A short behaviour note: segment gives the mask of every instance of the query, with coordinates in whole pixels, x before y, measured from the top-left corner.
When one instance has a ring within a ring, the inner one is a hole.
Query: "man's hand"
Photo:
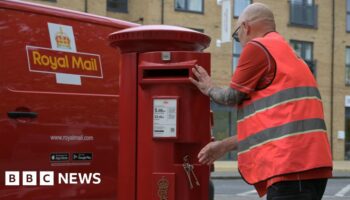
[[[226,152],[224,144],[222,141],[213,141],[215,142],[211,142],[208,144],[199,152],[198,157],[200,163],[203,164],[211,165],[213,162],[223,156]]]
[[[237,141],[237,137],[236,135],[223,139],[225,140],[211,142],[208,144],[199,152],[198,157],[200,163],[203,164],[211,165],[213,162],[221,157],[226,153],[230,151],[238,149],[237,148],[238,143]]]
[[[191,77],[189,78],[192,83],[198,87],[198,88],[203,94],[208,95],[210,89],[214,87],[214,86],[210,77],[204,68],[198,65],[195,65],[194,69],[193,67],[192,70],[193,74],[197,77],[198,81],[194,79]]]

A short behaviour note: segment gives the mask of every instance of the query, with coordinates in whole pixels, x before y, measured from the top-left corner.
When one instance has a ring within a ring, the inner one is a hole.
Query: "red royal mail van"
[[[118,136],[119,62],[119,54],[114,48],[110,47],[107,38],[110,33],[138,25],[123,21],[77,12],[29,3],[5,0],[0,2],[0,36],[1,40],[0,53],[0,185],[0,200],[31,199],[115,199],[117,195],[118,165]]]

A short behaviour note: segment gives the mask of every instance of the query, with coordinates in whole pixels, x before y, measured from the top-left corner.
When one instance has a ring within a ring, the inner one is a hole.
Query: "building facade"
[[[323,99],[326,123],[331,144],[334,160],[350,160],[350,0],[283,0],[279,1],[273,0],[231,0],[232,23],[236,23],[239,15],[245,7],[251,3],[260,2],[267,4],[274,11],[278,33],[282,34],[300,56],[308,64],[316,79]],[[163,24],[181,26],[203,32],[212,38],[211,46],[206,51],[212,54],[212,76],[215,83],[221,86],[229,86],[231,76],[235,69],[241,50],[240,45],[233,41],[217,45],[216,40],[221,37],[221,7],[216,0],[25,0],[27,1],[80,11],[124,20],[142,24]],[[214,135],[219,139],[235,134],[235,109],[219,106],[213,103],[212,108],[215,120]],[[235,153],[227,154],[223,159],[235,159]]]

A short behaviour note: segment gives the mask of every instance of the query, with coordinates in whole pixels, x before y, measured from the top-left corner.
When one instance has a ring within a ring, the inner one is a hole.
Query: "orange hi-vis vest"
[[[243,102],[238,108],[238,119],[237,123],[238,141],[238,165],[241,175],[248,183],[253,184],[267,180],[272,177],[326,167],[332,167],[332,158],[324,120],[324,114],[320,94],[317,88],[316,82],[310,70],[303,60],[299,58],[284,39],[277,32],[271,32],[264,37],[253,40],[259,43],[269,52],[276,62],[276,72],[275,77],[271,84],[265,89],[255,91],[250,94],[250,99]]]

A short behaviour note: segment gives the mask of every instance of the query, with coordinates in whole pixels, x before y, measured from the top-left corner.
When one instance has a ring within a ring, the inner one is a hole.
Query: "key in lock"
[[[185,157],[184,155],[183,162],[184,160],[183,167],[189,182],[190,189],[193,189],[194,187],[192,182],[192,178],[191,177],[193,176],[196,186],[200,186],[200,184],[194,171],[194,167],[191,163],[190,165],[189,159],[189,155],[186,155]]]

